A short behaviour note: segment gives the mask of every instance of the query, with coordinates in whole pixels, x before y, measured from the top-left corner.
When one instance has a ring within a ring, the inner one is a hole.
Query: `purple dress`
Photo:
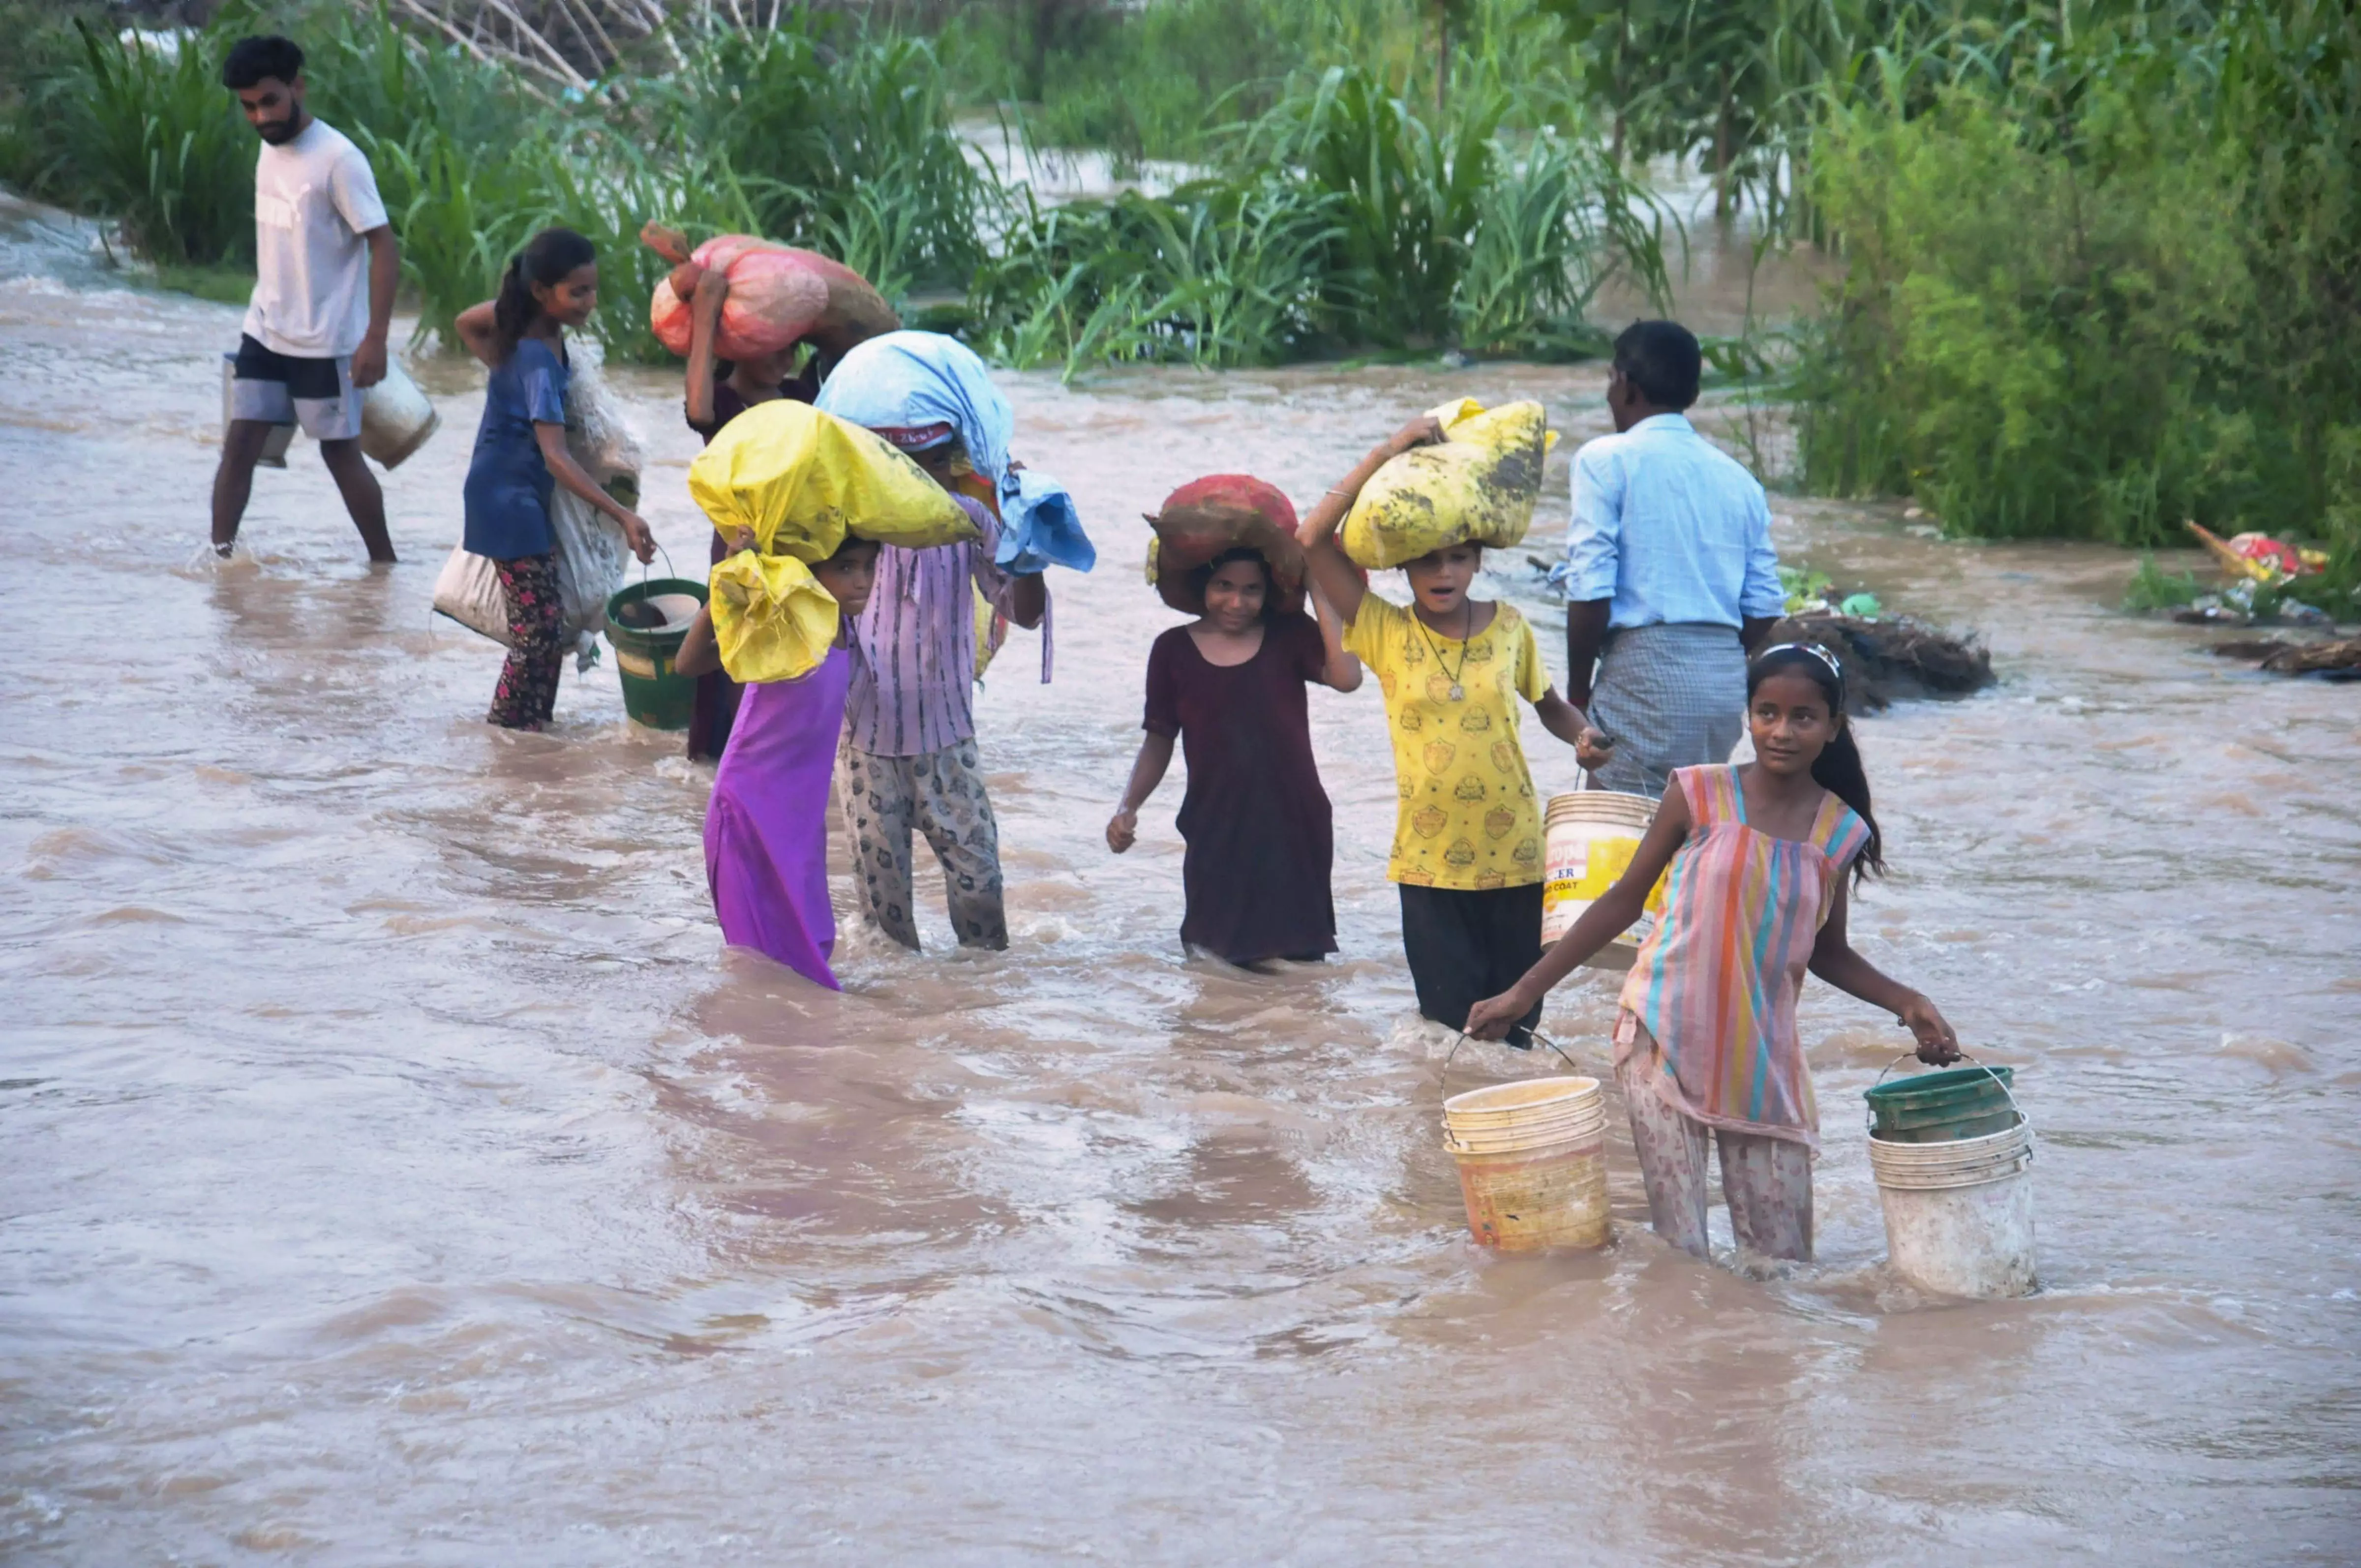
[[[694,761],[716,760],[724,754],[742,688],[719,671],[698,677],[693,701],[686,755]],[[717,377],[713,389],[713,419],[708,423],[684,419],[708,445],[723,426],[751,406],[723,376]],[[778,390],[784,400],[810,403],[817,395],[818,368],[818,360],[803,374],[781,383]],[[716,529],[710,543],[710,563],[718,566],[731,552],[730,544]]]
[[[726,943],[753,948],[832,990],[841,989],[829,966],[836,929],[827,877],[827,806],[851,671],[851,652],[840,645],[814,670],[798,680],[746,685],[716,778],[703,835],[708,883]]]
[[[1299,613],[1272,617],[1256,655],[1237,666],[1217,666],[1206,661],[1186,626],[1164,631],[1150,651],[1144,729],[1180,740],[1187,766],[1187,790],[1176,823],[1185,841],[1183,940],[1240,965],[1271,958],[1316,959],[1337,949],[1331,885],[1333,839],[1331,805],[1319,779],[1309,732],[1305,685],[1321,680],[1327,653],[1317,623]]]

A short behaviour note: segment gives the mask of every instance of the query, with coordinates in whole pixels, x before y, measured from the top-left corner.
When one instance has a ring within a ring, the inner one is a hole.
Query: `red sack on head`
[[[1202,593],[1190,580],[1192,571],[1234,547],[1251,547],[1263,555],[1279,587],[1279,609],[1300,613],[1303,605],[1304,557],[1296,539],[1297,517],[1290,501],[1277,488],[1246,475],[1215,475],[1193,480],[1169,495],[1159,513],[1147,518],[1155,532],[1148,564],[1148,576],[1168,606],[1191,615],[1203,614]]]
[[[732,360],[779,351],[822,327],[848,329],[858,338],[897,329],[899,318],[860,274],[817,252],[781,246],[751,236],[719,236],[695,248],[691,261],[708,270],[719,269],[730,284],[720,316],[715,350],[721,358]],[[651,304],[651,329],[668,350],[685,358],[691,344],[690,305],[675,291],[669,274],[657,283]]]

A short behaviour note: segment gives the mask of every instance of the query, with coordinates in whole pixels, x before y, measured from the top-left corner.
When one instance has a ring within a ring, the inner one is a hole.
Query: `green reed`
[[[2331,575],[2302,591],[2337,597],[2361,577],[2361,203],[2354,196],[2361,138],[2361,21],[2334,4],[2292,0],[2273,6],[2225,5],[2215,17],[2132,16],[2039,50],[2019,34],[2011,58],[1928,82],[1923,60],[1882,60],[1866,90],[1823,104],[1806,191],[1849,263],[1798,363],[1804,480],[1818,489],[1915,495],[1956,532],[2179,545],[2191,518],[2225,534],[2251,527],[2324,538],[2335,559]]]
[[[35,194],[71,202],[117,219],[123,239],[143,256],[166,265],[251,264],[254,247],[252,178],[256,142],[231,96],[218,85],[219,52],[211,35],[186,39],[177,49],[124,38],[77,16],[69,43],[53,33],[44,48],[32,43],[36,71],[25,86],[10,144],[10,176]]]
[[[803,13],[781,27],[741,32],[709,20],[675,30],[680,63],[661,74],[621,80],[608,96],[611,115],[658,155],[688,163],[719,158],[734,170],[758,231],[776,239],[855,254],[891,282],[961,287],[982,256],[975,234],[983,185],[950,127],[949,89],[931,47],[922,39],[860,28],[833,14]]]
[[[135,245],[156,259],[204,264],[249,257],[251,137],[215,76],[221,52],[241,32],[280,27],[305,41],[314,111],[355,138],[375,166],[424,331],[445,335],[455,313],[490,293],[507,259],[537,226],[565,222],[598,244],[606,286],[597,330],[619,356],[658,358],[643,303],[664,265],[635,240],[642,221],[660,218],[700,238],[727,229],[757,232],[842,257],[897,299],[917,290],[965,291],[972,333],[1010,362],[1061,366],[1150,361],[1222,367],[1330,353],[1465,345],[1480,352],[1565,354],[1596,345],[1579,313],[1615,267],[1662,285],[1662,249],[1645,204],[1555,88],[1511,89],[1501,74],[1512,49],[1475,50],[1447,106],[1431,102],[1409,56],[1389,74],[1338,67],[1225,94],[1213,107],[1243,116],[1203,143],[1219,155],[1213,172],[1167,197],[1133,196],[1049,210],[992,186],[950,128],[950,80],[930,43],[821,15],[749,33],[685,19],[613,78],[568,101],[370,11],[237,3],[170,59],[92,30],[74,59],[45,68],[42,91],[82,102],[127,148],[94,156],[15,113],[3,143],[16,170],[51,154],[56,194],[121,216]],[[1290,21],[1299,36],[1399,54],[1400,6],[1371,0]],[[1488,0],[1500,30],[1534,25],[1525,0]],[[166,144],[196,149],[174,162],[139,156]]]

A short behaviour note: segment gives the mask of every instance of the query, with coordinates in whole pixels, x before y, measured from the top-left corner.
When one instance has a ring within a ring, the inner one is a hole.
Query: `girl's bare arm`
[[[542,456],[555,482],[613,519],[621,527],[637,558],[645,564],[654,556],[654,543],[651,531],[638,516],[597,485],[575,460],[566,442],[565,426],[556,423],[536,422],[533,428]]]
[[[714,378],[719,318],[730,291],[727,276],[717,270],[705,271],[696,286],[691,302],[691,345],[686,374],[686,418],[692,426],[708,425],[714,418]]]
[[[1322,677],[1324,684],[1341,693],[1357,690],[1364,679],[1364,667],[1359,658],[1343,650],[1341,641],[1345,622],[1315,584],[1311,587],[1309,595],[1322,638],[1325,655]]]
[[[1430,415],[1421,415],[1374,448],[1312,508],[1299,526],[1298,537],[1306,551],[1307,569],[1313,587],[1333,605],[1345,627],[1355,620],[1367,590],[1359,574],[1334,543],[1334,536],[1364,486],[1386,462],[1412,447],[1442,440],[1441,423]]]
[[[1560,695],[1553,685],[1533,705],[1537,718],[1550,733],[1569,745],[1578,745],[1587,728],[1587,720],[1582,712]]]
[[[1124,853],[1136,842],[1137,812],[1158,786],[1169,768],[1174,747],[1174,738],[1151,732],[1146,733],[1126,787],[1105,832],[1109,847],[1115,853]]]
[[[1667,791],[1631,863],[1612,888],[1593,903],[1509,992],[1477,1003],[1471,1010],[1465,1032],[1477,1038],[1498,1038],[1579,964],[1598,952],[1632,925],[1644,911],[1646,899],[1687,834],[1689,822],[1685,796],[1677,789]]]
[[[455,328],[464,346],[488,367],[497,367],[499,363],[494,302],[487,301],[462,310],[455,320]]]
[[[701,609],[686,634],[673,662],[674,672],[686,676],[701,676],[722,669],[709,606]]]
[[[1828,917],[1818,933],[1809,968],[1813,974],[1862,1001],[1891,1013],[1914,1034],[1920,1060],[1938,1066],[1960,1058],[1956,1034],[1928,997],[1886,976],[1850,947],[1847,925],[1850,889],[1841,882]]]

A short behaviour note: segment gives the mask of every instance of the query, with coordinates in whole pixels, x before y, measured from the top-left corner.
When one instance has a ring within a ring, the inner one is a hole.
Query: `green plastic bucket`
[[[676,674],[672,664],[697,611],[708,599],[707,585],[693,579],[664,577],[643,579],[611,595],[606,606],[606,637],[613,648],[627,713],[633,721],[659,730],[684,730],[690,725],[697,679]],[[644,602],[668,613],[664,625],[635,628],[618,619],[624,607]]]
[[[2010,1095],[2014,1070],[2007,1067],[1968,1066],[1923,1074],[1876,1086],[1865,1092],[1872,1118],[1872,1135],[1889,1142],[1935,1143],[1981,1137],[2006,1131],[2017,1124],[2018,1114]]]

